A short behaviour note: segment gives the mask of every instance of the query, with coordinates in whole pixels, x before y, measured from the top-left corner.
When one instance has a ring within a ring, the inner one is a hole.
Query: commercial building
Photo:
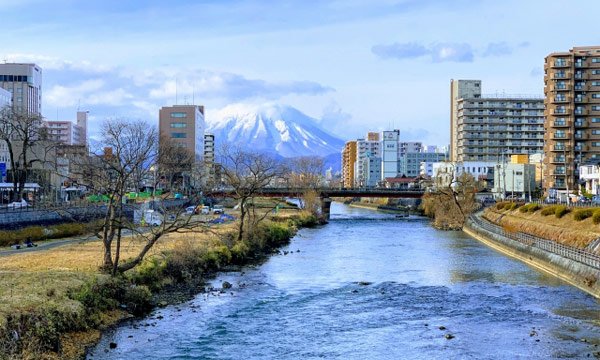
[[[34,64],[24,63],[0,63],[0,87],[8,91],[12,94],[12,106],[17,111],[26,111],[33,114],[41,115],[42,111],[42,69],[38,66]]]
[[[169,141],[177,146],[187,149],[187,150],[197,163],[203,161],[205,149],[204,143],[205,135],[205,129],[204,106],[192,105],[173,105],[175,106],[163,107],[159,110],[159,130],[160,140],[159,144],[165,141]]]
[[[544,154],[544,189],[567,190],[571,191],[579,186],[578,181],[580,177],[578,167],[590,160],[600,159],[600,45],[591,47],[575,47],[566,52],[558,52],[549,54],[545,59],[544,72],[544,83],[546,127]]]
[[[350,141],[346,142],[344,147],[342,151],[342,182],[344,187],[348,188],[352,188],[354,185],[354,176],[355,166],[357,155],[357,142],[355,139]]]
[[[363,166],[362,167],[362,172],[358,186],[371,188],[379,185],[382,179],[381,172],[381,157],[366,157],[362,159]]]
[[[497,164],[494,171],[494,182],[493,193],[496,198],[503,199],[507,197],[517,197],[531,200],[531,195],[535,190],[536,186],[535,179],[535,165],[526,163],[505,163],[503,164]]]
[[[478,181],[487,181],[491,178],[493,179],[494,168],[498,163],[490,162],[439,162],[432,164],[433,172],[433,176],[436,186],[447,186],[451,184],[455,184],[459,177],[463,174],[468,174]]]
[[[52,140],[58,141],[66,145],[87,145],[87,125],[88,111],[77,111],[77,123],[73,123],[72,121],[47,121],[46,125],[49,136]]]
[[[416,152],[409,152],[402,155],[399,160],[398,165],[398,174],[408,177],[418,177],[421,173],[421,163],[428,163],[430,164],[447,160],[447,157],[445,153],[438,153]]]
[[[493,161],[500,162],[514,154],[534,154],[543,152],[544,120],[544,108],[543,97],[510,95],[481,95],[481,81],[464,80],[464,83],[452,80],[452,101],[453,107],[451,111],[451,161]],[[463,96],[455,98],[455,92]]]
[[[383,131],[382,136],[382,179],[396,177],[398,174],[398,166],[399,152],[400,148],[399,143],[400,130],[394,130],[390,131]]]

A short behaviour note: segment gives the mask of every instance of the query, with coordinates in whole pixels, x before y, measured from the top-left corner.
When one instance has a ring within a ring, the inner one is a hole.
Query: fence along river
[[[442,232],[430,227],[427,219],[413,217],[398,219],[393,216],[333,203],[330,225],[314,229],[303,229],[282,252],[259,266],[248,268],[243,272],[224,273],[212,281],[213,287],[220,287],[221,281],[230,281],[234,287],[225,293],[213,292],[200,294],[186,303],[157,310],[147,318],[132,321],[103,336],[101,342],[88,355],[88,359],[318,359],[503,359],[595,356],[600,349],[600,305],[592,296],[490,249],[461,232]],[[108,349],[111,342],[117,343],[116,349]]]

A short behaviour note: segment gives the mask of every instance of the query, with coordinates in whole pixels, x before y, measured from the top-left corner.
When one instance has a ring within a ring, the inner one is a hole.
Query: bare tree
[[[422,205],[426,215],[434,218],[434,225],[439,228],[446,229],[458,229],[462,228],[466,219],[477,207],[477,203],[475,199],[475,195],[479,189],[479,185],[473,176],[467,173],[463,173],[457,176],[452,168],[452,172],[448,178],[438,177],[435,180],[435,191],[427,194],[424,196]]]
[[[254,153],[241,150],[243,149],[224,146],[221,151],[220,158],[223,168],[221,172],[227,186],[231,187],[234,194],[234,198],[238,201],[240,212],[237,240],[240,241],[244,238],[247,225],[247,220],[250,216],[254,219],[250,222],[253,226],[247,229],[252,233],[254,226],[266,216],[257,217],[254,208],[254,199],[260,192],[260,190],[268,186],[274,180],[283,174],[285,168],[274,159],[264,154]]]
[[[149,250],[165,235],[172,232],[197,231],[200,224],[198,220],[193,220],[193,214],[185,214],[184,210],[186,202],[173,200],[153,200],[145,205],[161,213],[161,220],[156,227],[144,228],[134,222],[133,212],[139,209],[137,205],[132,207],[126,204],[126,193],[134,189],[139,189],[143,180],[152,177],[151,166],[156,163],[160,153],[158,149],[158,134],[156,128],[141,121],[110,120],[103,124],[100,132],[102,135],[96,149],[89,157],[72,159],[78,163],[73,166],[81,172],[80,176],[89,190],[108,198],[102,220],[102,224],[98,236],[103,240],[103,269],[114,274],[124,272],[133,268],[142,262]],[[143,240],[144,245],[136,256],[124,262],[120,260],[122,239],[127,233]]]
[[[289,181],[290,187],[297,190],[298,192],[300,203],[300,207],[307,210],[316,215],[317,215],[319,207],[318,201],[319,199],[318,188],[322,186],[324,162],[322,158],[316,157],[299,157],[291,160],[290,168]]]
[[[11,169],[10,172],[13,185],[12,197],[12,201],[18,201],[23,199],[25,184],[32,169],[38,164],[40,169],[54,160],[56,143],[49,138],[41,116],[37,114],[30,113],[26,111],[19,111],[7,106],[0,110],[0,140],[6,144]]]
[[[182,191],[185,184],[183,180],[186,176],[190,177],[195,164],[195,155],[186,148],[181,146],[167,137],[162,136],[159,143],[158,156],[157,160],[158,164],[158,171],[160,178],[164,180],[165,184],[170,191]]]

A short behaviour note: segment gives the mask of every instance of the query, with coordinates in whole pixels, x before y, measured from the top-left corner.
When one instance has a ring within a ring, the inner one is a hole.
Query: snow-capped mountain
[[[271,104],[257,106],[241,105],[230,105],[207,119],[207,130],[215,135],[217,145],[224,143],[242,146],[248,149],[279,155],[285,158],[303,156],[325,156],[335,153],[339,154],[344,146],[344,141],[333,136],[319,127],[317,120],[312,118],[292,107],[283,105]]]

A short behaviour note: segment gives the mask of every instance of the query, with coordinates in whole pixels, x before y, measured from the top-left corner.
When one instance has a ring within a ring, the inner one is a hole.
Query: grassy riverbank
[[[252,237],[239,242],[234,241],[236,228],[234,223],[208,229],[201,233],[171,234],[159,243],[141,266],[122,277],[112,278],[99,272],[102,250],[100,241],[68,245],[42,251],[17,254],[3,258],[0,265],[0,358],[27,359],[78,359],[82,357],[86,347],[98,341],[101,330],[133,315],[142,315],[156,305],[163,305],[171,300],[180,300],[200,290],[205,279],[226,266],[241,265],[258,260],[288,242],[299,227],[317,225],[316,217],[296,211],[284,211],[258,226]],[[122,257],[126,259],[133,256],[143,244],[135,238],[129,236],[122,247]]]
[[[549,205],[543,206],[538,206],[508,203],[500,203],[495,206],[485,209],[484,214],[485,218],[504,227],[508,231],[521,231],[564,244],[580,248],[584,248],[600,236],[600,224],[594,220],[594,214],[598,209],[578,208],[568,208],[564,206]]]

